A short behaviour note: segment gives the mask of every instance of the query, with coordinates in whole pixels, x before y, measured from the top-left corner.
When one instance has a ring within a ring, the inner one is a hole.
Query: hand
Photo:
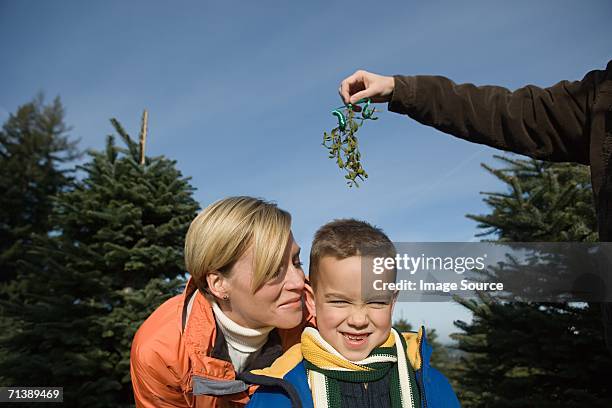
[[[342,81],[338,91],[342,99],[345,104],[354,103],[363,98],[370,98],[372,102],[378,103],[385,102],[389,102],[394,89],[394,77],[379,75],[362,70],[358,70],[353,74],[346,78]]]

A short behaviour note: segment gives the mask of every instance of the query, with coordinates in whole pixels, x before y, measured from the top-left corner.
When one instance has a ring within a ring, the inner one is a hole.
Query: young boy
[[[313,288],[317,329],[308,328],[303,332],[300,343],[291,348],[270,367],[244,374],[241,379],[260,385],[247,407],[302,407],[359,408],[363,407],[418,408],[459,407],[458,400],[445,377],[429,365],[431,349],[427,344],[423,327],[416,333],[400,334],[391,327],[392,313],[397,293],[373,289],[372,280],[379,279],[390,282],[395,281],[395,268],[380,275],[371,274],[372,255],[395,257],[394,245],[381,230],[361,221],[346,219],[329,222],[317,231],[311,248],[309,277]]]

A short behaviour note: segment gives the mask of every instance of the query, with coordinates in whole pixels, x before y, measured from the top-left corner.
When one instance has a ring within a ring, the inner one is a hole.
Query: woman
[[[185,265],[191,276],[183,293],[168,300],[152,313],[139,329],[134,338],[131,353],[131,375],[137,407],[215,407],[236,406],[245,405],[254,389],[240,379],[239,373],[268,366],[288,348],[298,342],[302,330],[310,318],[303,293],[311,289],[306,285],[299,257],[299,248],[294,241],[290,228],[291,218],[288,213],[265,201],[249,197],[232,197],[218,201],[207,208],[194,219],[187,233],[185,245]]]

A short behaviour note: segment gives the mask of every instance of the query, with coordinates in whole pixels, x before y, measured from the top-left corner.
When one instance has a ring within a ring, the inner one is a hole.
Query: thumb
[[[366,89],[359,92],[358,92],[351,96],[349,102],[353,104],[360,100],[360,99],[367,98],[371,98],[373,94],[373,93],[370,89]]]

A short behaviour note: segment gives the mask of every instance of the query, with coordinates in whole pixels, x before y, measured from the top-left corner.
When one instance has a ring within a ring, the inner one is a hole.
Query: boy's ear
[[[206,279],[209,292],[217,299],[223,299],[229,296],[227,279],[218,271],[213,271],[206,274]]]
[[[314,293],[310,282],[308,278],[307,277],[305,281],[304,292],[304,302],[306,307],[308,311],[311,316],[316,317],[316,308],[314,300]]]
[[[399,295],[399,290],[395,290],[393,293],[392,302],[392,312],[393,312],[397,299]]]

